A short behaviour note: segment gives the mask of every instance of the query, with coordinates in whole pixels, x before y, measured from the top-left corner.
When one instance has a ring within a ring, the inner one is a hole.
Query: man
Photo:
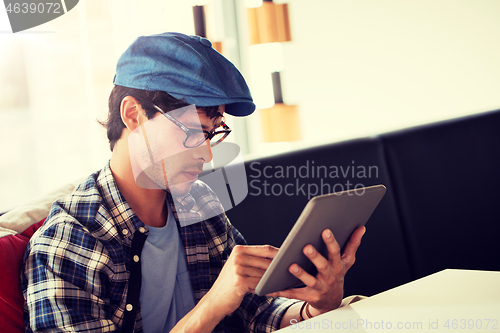
[[[322,233],[330,255],[325,259],[311,246],[305,246],[304,253],[318,267],[318,274],[312,277],[295,264],[290,266],[290,272],[303,281],[306,288],[287,290],[264,298],[251,294],[278,249],[268,246],[246,246],[243,237],[229,222],[218,199],[208,186],[196,179],[204,165],[212,160],[212,147],[221,142],[231,131],[224,122],[224,113],[244,117],[255,109],[245,80],[230,62],[214,50],[207,39],[172,33],[137,38],[118,62],[106,125],[112,151],[109,165],[93,174],[70,195],[55,202],[45,223],[31,240],[26,252],[22,282],[25,299],[25,323],[28,331],[72,331],[175,332],[184,330],[195,332],[221,332],[226,328],[235,331],[271,331],[337,308],[342,302],[344,275],[353,263],[364,229],[355,230],[343,256],[329,229]]]

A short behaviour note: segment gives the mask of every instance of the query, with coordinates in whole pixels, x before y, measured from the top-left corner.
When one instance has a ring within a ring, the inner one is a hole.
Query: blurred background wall
[[[280,44],[277,51],[250,45],[247,6],[259,6],[259,1],[211,0],[202,2],[162,0],[81,0],[75,8],[57,19],[23,32],[11,34],[6,12],[0,9],[0,166],[0,211],[5,211],[63,184],[85,176],[102,167],[110,155],[105,132],[95,120],[106,118],[108,98],[118,57],[137,36],[168,31],[194,34],[193,5],[205,5],[208,38],[222,43],[222,52],[239,67],[249,83],[258,108],[269,108],[273,104],[270,74],[267,64],[278,52],[283,100],[287,104],[297,106],[300,136],[297,141],[266,143],[263,139],[261,111],[243,119],[228,119],[228,124],[235,129],[232,140],[241,146],[246,159],[325,143],[378,134],[387,131],[499,108],[500,100],[500,2],[493,0],[356,0],[292,0],[275,2],[288,4],[291,40]]]

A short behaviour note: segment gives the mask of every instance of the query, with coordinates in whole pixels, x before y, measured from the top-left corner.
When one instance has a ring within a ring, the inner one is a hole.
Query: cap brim
[[[238,102],[236,103],[226,104],[225,112],[231,115],[236,116],[247,116],[251,114],[255,111],[255,104],[252,102]]]
[[[184,96],[180,94],[172,92],[167,92],[172,96],[185,102],[191,104],[201,107],[209,106],[226,105],[225,109],[225,113],[235,116],[247,116],[251,114],[255,111],[256,107],[252,100],[241,98],[214,97],[202,97]]]

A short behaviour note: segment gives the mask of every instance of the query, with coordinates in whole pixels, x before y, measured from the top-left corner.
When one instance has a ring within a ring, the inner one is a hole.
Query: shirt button
[[[127,235],[129,231],[127,230],[129,229],[123,229],[122,232],[123,235]]]
[[[126,306],[126,310],[128,311],[132,311],[133,307],[131,304],[127,304]]]
[[[134,262],[139,262],[140,259],[138,255],[134,255],[133,258]]]
[[[145,232],[145,228],[143,227],[139,227],[138,231],[139,229],[139,232],[144,233]]]

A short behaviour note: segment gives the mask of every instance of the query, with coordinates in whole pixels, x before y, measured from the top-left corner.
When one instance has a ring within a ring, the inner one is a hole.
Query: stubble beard
[[[161,189],[169,193],[174,197],[182,198],[188,194],[194,182],[195,181],[189,181],[179,180],[184,172],[191,172],[194,170],[202,170],[202,164],[184,165],[179,171],[175,172],[170,171],[174,168],[167,158],[157,162],[144,170],[144,172],[153,183]]]

